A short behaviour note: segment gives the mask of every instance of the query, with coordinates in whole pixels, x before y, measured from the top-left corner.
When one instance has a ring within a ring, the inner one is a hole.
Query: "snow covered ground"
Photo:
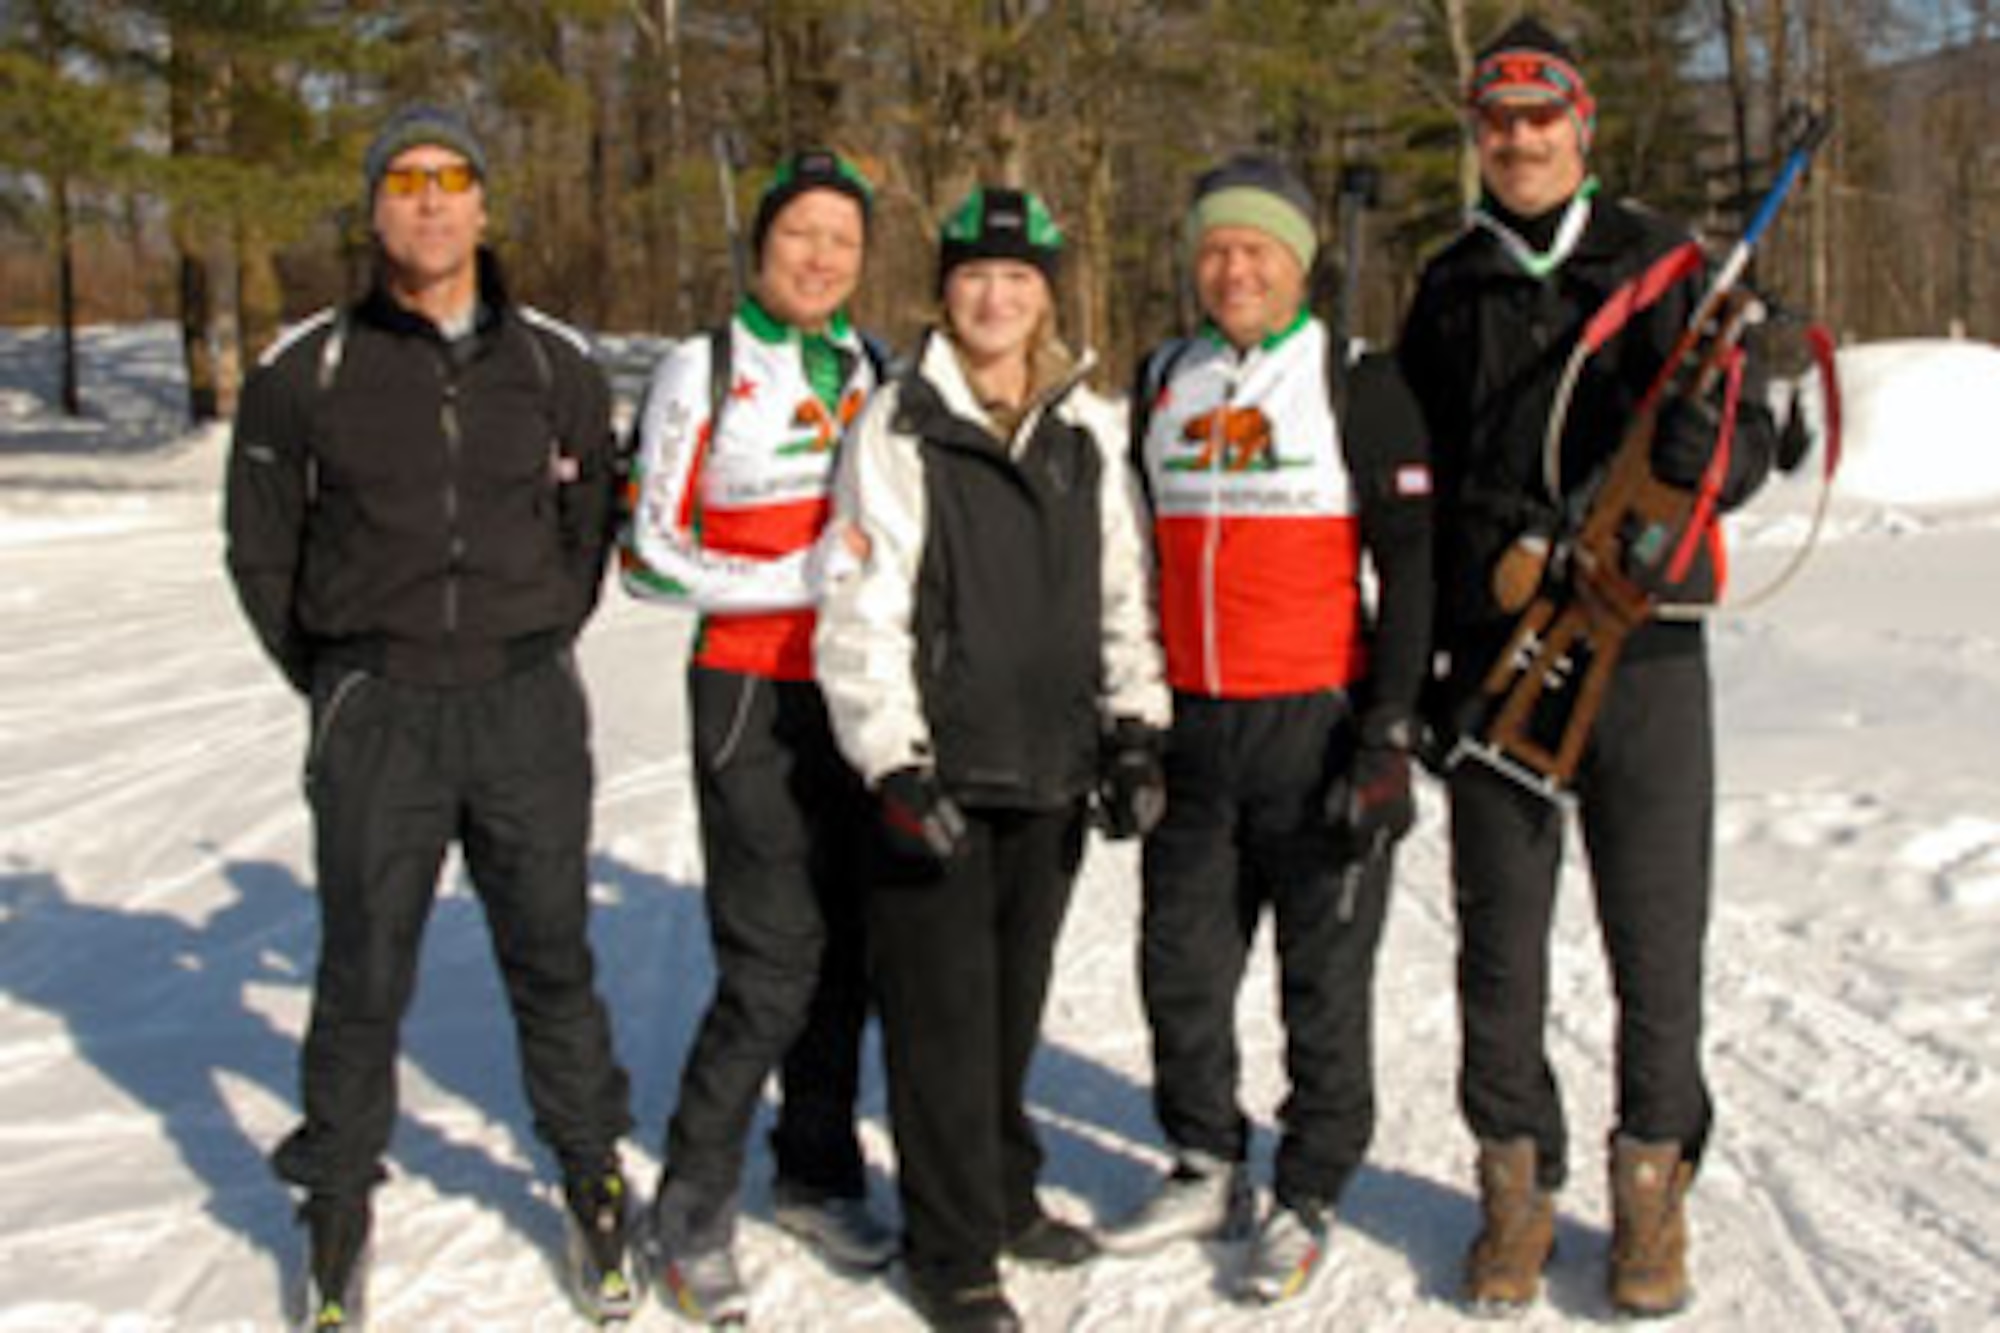
[[[216,489],[226,437],[177,427],[170,329],[91,330],[84,386],[95,420],[69,425],[50,413],[47,338],[0,335],[0,1250],[0,1331],[275,1328],[295,1232],[262,1155],[289,1124],[316,930],[301,793],[302,715],[241,626],[221,569]],[[1988,582],[2000,564],[2000,351],[1908,346],[1851,357],[1856,495],[1836,503],[1818,555],[1783,599],[1715,627],[1723,741],[1719,899],[1712,937],[1711,1064],[1721,1116],[1710,1166],[1693,1200],[1698,1303],[1676,1326],[1720,1330],[1968,1330],[2000,1326],[2000,1039],[1993,972],[2000,948],[2000,608]],[[1459,1253],[1474,1223],[1467,1140],[1454,1111],[1453,937],[1435,792],[1404,860],[1380,973],[1378,1149],[1344,1205],[1330,1268],[1302,1301],[1268,1312],[1243,1311],[1220,1292],[1239,1252],[1220,1245],[1009,1280],[1036,1330],[1454,1329],[1474,1326],[1451,1303]],[[531,1135],[479,914],[455,867],[433,920],[407,1047],[393,1181],[379,1195],[377,1328],[577,1328],[555,1278],[560,1224]],[[594,865],[599,955],[642,1125],[630,1164],[643,1182],[709,976],[680,700],[685,621],[614,596],[586,643],[602,770]],[[1149,1113],[1147,1046],[1133,979],[1137,865],[1130,849],[1093,847],[1069,925],[1033,1091],[1056,1206],[1083,1218],[1115,1216],[1139,1200],[1164,1158]],[[1607,1236],[1598,1129],[1608,1117],[1608,999],[1584,883],[1567,883],[1555,951],[1553,1044],[1576,1128],[1577,1156],[1546,1301],[1518,1327],[1547,1330],[1608,1321],[1599,1278]],[[892,1282],[835,1277],[769,1224],[760,1140],[743,1241],[759,1329],[871,1330],[915,1327]],[[1280,1082],[1268,955],[1263,952],[1240,1009],[1261,1162]],[[1811,487],[1791,482],[1741,525],[1736,580],[1746,588],[1797,544]],[[878,1200],[894,1207],[879,1073],[865,1100]],[[684,1326],[654,1303],[636,1328]]]

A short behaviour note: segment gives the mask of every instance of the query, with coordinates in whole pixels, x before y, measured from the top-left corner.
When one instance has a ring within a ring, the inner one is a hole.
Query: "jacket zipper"
[[[443,626],[448,655],[457,635],[460,612],[460,576],[466,547],[460,525],[459,471],[462,453],[461,427],[457,406],[458,381],[455,374],[439,364],[439,373],[444,376],[441,426],[445,444],[447,469],[443,496],[448,543],[447,564],[443,586]]]

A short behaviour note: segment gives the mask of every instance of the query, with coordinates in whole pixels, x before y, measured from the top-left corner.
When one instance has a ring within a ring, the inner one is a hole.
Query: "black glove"
[[[1800,402],[1801,394],[1795,390],[1777,441],[1775,462],[1780,472],[1788,475],[1794,472],[1805,459],[1813,441],[1813,437]]]
[[[1143,836],[1156,827],[1165,812],[1166,788],[1162,759],[1164,741],[1160,731],[1135,718],[1118,718],[1101,743],[1096,796],[1096,820],[1107,837],[1116,840]]]
[[[1401,745],[1363,744],[1355,750],[1349,767],[1329,785],[1325,806],[1326,820],[1351,855],[1363,855],[1401,840],[1414,826],[1416,811],[1409,750]]]
[[[1699,485],[1715,451],[1720,429],[1720,411],[1712,401],[1683,397],[1668,398],[1659,408],[1650,458],[1652,472],[1661,482],[1684,489],[1693,489]]]
[[[942,862],[950,859],[961,849],[966,833],[965,817],[955,802],[941,789],[932,770],[914,766],[893,770],[882,778],[877,787],[882,822],[892,849],[908,858]]]

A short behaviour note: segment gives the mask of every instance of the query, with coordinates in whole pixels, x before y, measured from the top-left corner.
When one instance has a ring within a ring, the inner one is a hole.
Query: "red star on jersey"
[[[756,383],[746,376],[737,379],[730,392],[732,399],[739,401],[748,401],[754,397],[757,389]]]

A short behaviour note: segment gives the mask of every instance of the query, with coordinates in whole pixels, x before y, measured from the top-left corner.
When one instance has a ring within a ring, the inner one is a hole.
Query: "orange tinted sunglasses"
[[[1505,133],[1518,123],[1537,129],[1547,129],[1569,114],[1571,109],[1567,102],[1538,100],[1529,102],[1515,102],[1495,101],[1484,103],[1477,108],[1476,115],[1482,127],[1494,133]]]
[[[438,167],[407,166],[390,168],[381,177],[381,191],[392,197],[413,197],[422,194],[427,183],[433,183],[445,195],[459,195],[467,192],[478,182],[478,174],[469,163],[449,163]]]

